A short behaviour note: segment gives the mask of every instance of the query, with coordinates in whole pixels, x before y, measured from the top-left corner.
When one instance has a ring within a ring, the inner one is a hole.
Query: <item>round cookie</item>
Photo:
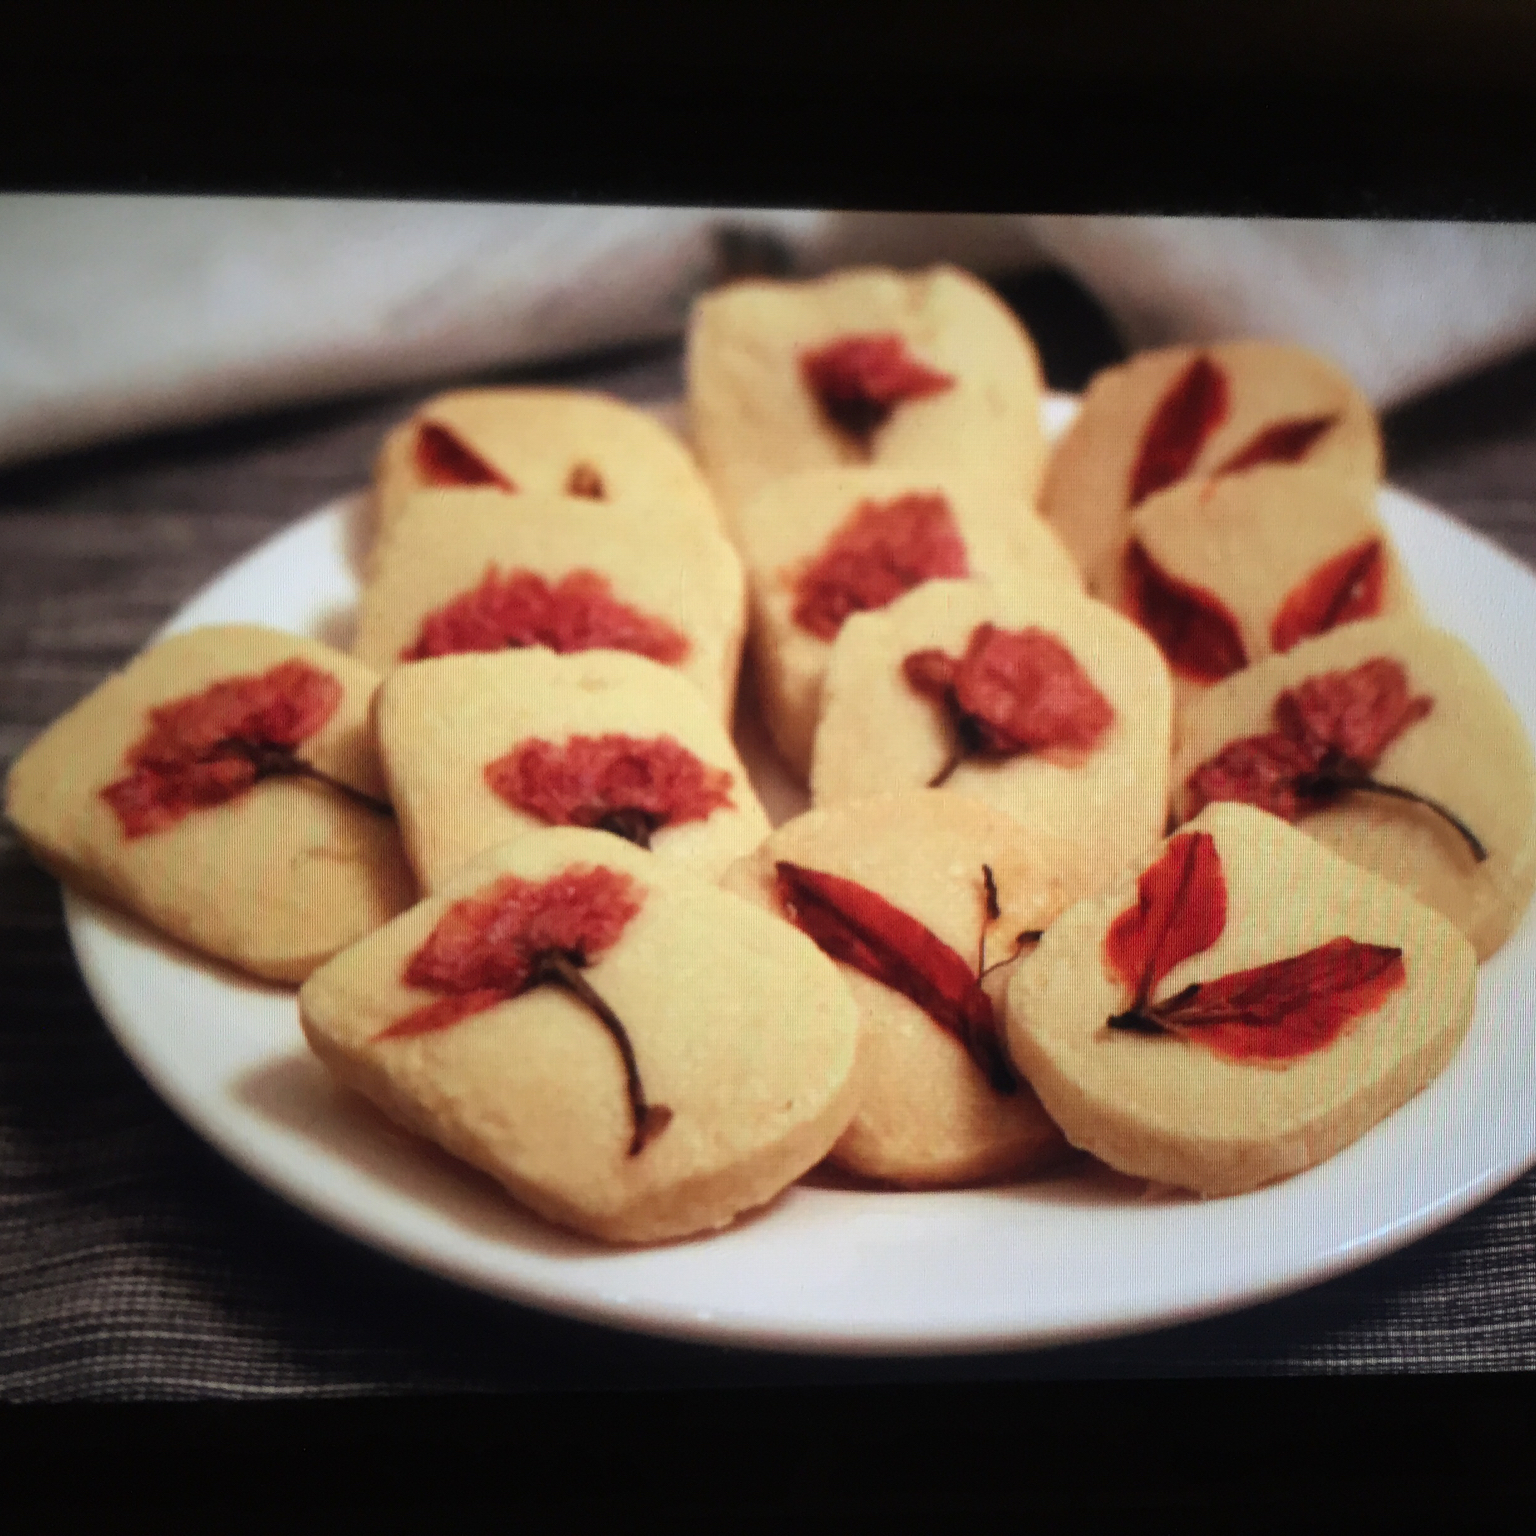
[[[1052,453],[1040,497],[1041,513],[1057,528],[1095,593],[1126,539],[1128,514],[1149,496],[1187,477],[1203,478],[1267,462],[1305,463],[1372,486],[1382,478],[1383,458],[1379,428],[1369,401],[1332,362],[1298,346],[1263,339],[1149,350],[1095,376],[1083,398],[1081,410]]]
[[[184,944],[268,980],[297,983],[329,956],[386,921],[415,899],[415,886],[387,800],[368,714],[379,677],[359,662],[318,642],[254,625],[200,628],[162,640],[105,681],[31,744],[11,768],[6,811],[33,853],[60,878],[125,909]],[[282,771],[286,755],[334,781]]]
[[[988,286],[956,268],[940,266],[911,275],[884,268],[856,268],[804,282],[753,280],[732,283],[695,302],[686,343],[691,440],[727,519],[769,482],[789,473],[865,462],[989,474],[1032,501],[1043,470],[1046,446],[1040,421],[1041,372],[1033,343],[1014,315]]]
[[[658,1242],[710,1230],[767,1201],[825,1156],[853,1114],[858,1012],[837,968],[803,934],[672,864],[603,833],[561,827],[528,835],[465,866],[443,889],[314,974],[299,995],[301,1021],[309,1043],[334,1074],[400,1122],[498,1179],[516,1199],[548,1220],[614,1243]],[[536,983],[533,967],[553,947],[621,1027],[635,1065],[633,1097],[618,1037],[570,986]]]
[[[499,492],[427,492],[411,498],[377,549],[373,574],[362,594],[353,651],[361,659],[385,673],[403,660],[454,649],[494,650],[518,641],[501,637],[507,609],[517,602],[521,633],[543,637],[534,642],[569,651],[596,648],[633,650],[673,666],[702,692],[723,719],[731,714],[745,628],[745,579],[735,551],[722,534],[701,524],[669,523],[665,538],[639,521],[620,520],[589,500],[527,493],[519,517],[507,519]],[[526,597],[509,589],[514,582],[531,589]]]
[[[609,820],[647,838],[650,850],[711,880],[763,840],[770,826],[724,725],[686,678],[642,657],[614,651],[586,651],[564,656],[536,647],[499,653],[451,655],[399,668],[386,679],[375,706],[379,745],[406,848],[424,891],[433,892],[463,863],[501,842],[541,829],[561,814]],[[647,813],[670,813],[656,825]]]
[[[1314,1166],[1348,1145],[1427,1085],[1447,1065],[1471,1022],[1477,967],[1471,946],[1449,922],[1390,883],[1347,863],[1274,817],[1246,806],[1215,805],[1107,890],[1069,908],[1014,971],[1005,1000],[1009,1049],[1070,1142],[1124,1173],[1210,1195],[1239,1194]],[[1153,978],[1143,1002],[1122,971]]]
[[[1415,614],[1418,605],[1386,530],[1375,512],[1373,487],[1312,467],[1267,467],[1212,481],[1187,481],[1148,499],[1130,518],[1130,538],[1112,576],[1101,579],[1096,590],[1159,640],[1182,698],[1243,667],[1340,625],[1368,618]]]
[[[775,872],[779,860],[855,882],[915,920],[977,970],[982,932],[987,935],[985,992],[999,1003],[1023,932],[1041,930],[1092,883],[1085,851],[1066,838],[1024,828],[978,802],[941,791],[917,789],[811,811],[778,828],[756,852],[730,869],[721,884],[782,915],[786,910]],[[909,997],[850,963],[838,963],[859,1008],[863,1032],[856,1075],[860,1091],[858,1111],[829,1157],[854,1173],[914,1188],[950,1186],[1028,1174],[1061,1156],[1064,1142],[1026,1084],[1002,1093],[958,1038]],[[988,918],[983,865],[994,877],[999,916]]]
[[[954,475],[924,476],[905,469],[871,466],[805,472],[774,481],[742,508],[736,522],[737,542],[747,569],[751,607],[751,642],[765,719],[781,754],[802,779],[808,775],[824,675],[838,629],[850,613],[878,609],[927,579],[1017,574],[1080,590],[1076,567],[1052,531],[1035,514],[1021,494]]]
[[[970,582],[929,582],[881,611],[849,619],[835,645],[823,688],[822,713],[813,751],[811,791],[818,806],[941,781],[948,790],[976,798],[1028,824],[1062,829],[1087,842],[1104,879],[1162,835],[1166,819],[1172,700],[1168,669],[1153,642],[1113,609],[1079,594],[1031,585]],[[1038,747],[1005,755],[963,754],[966,730],[945,702],[913,685],[908,658],[933,653],[965,662],[964,675],[989,702],[1039,718]],[[1023,648],[1023,657],[1005,654],[998,669],[976,653],[988,627],[1004,649]]]
[[[1182,712],[1172,772],[1174,810],[1180,817],[1192,815],[1209,799],[1246,798],[1294,818],[1297,828],[1337,854],[1401,886],[1459,926],[1484,959],[1496,951],[1518,924],[1536,888],[1536,759],[1519,716],[1475,654],[1455,637],[1405,618],[1355,623],[1296,646],[1214,686]],[[1330,747],[1342,748],[1377,781],[1433,799],[1459,819],[1488,850],[1482,863],[1449,822],[1422,805],[1365,791],[1296,802],[1295,775],[1315,771]],[[1316,701],[1304,715],[1276,708],[1283,695],[1297,690]],[[1225,753],[1224,770],[1192,786],[1191,777]]]
[[[430,399],[386,437],[373,470],[377,533],[386,532],[414,493],[432,488],[481,486],[513,492],[582,496],[614,507],[688,515],[714,525],[719,516],[707,484],[682,441],[648,413],[599,393],[556,389],[488,388],[448,392]]]

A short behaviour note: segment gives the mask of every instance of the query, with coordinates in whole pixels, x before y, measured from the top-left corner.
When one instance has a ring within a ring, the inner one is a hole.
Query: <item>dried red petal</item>
[[[490,565],[480,584],[424,618],[417,640],[402,653],[402,660],[410,661],[463,652],[483,652],[538,645],[563,654],[597,648],[631,651],[669,665],[681,661],[689,651],[688,639],[664,620],[645,614],[613,597],[609,580],[595,572],[580,569],[565,576],[553,588],[541,575],[521,569],[502,576]]]
[[[599,737],[575,736],[560,745],[541,739],[530,740],[485,767],[485,779],[495,793],[512,805],[553,824],[595,827],[613,812],[631,810],[644,813],[654,827],[705,819],[719,809],[732,807],[730,772],[709,766],[669,735],[643,740],[618,733]]]
[[[955,678],[954,695],[962,715],[977,723],[987,751],[1006,755],[1059,747],[1085,750],[1095,745],[1114,719],[1113,708],[1084,672],[1066,646],[1049,633],[1035,627],[1006,632],[984,622],[973,632]]]
[[[1431,696],[1412,696],[1406,670],[1394,659],[1378,656],[1345,671],[1316,675],[1283,692],[1275,701],[1274,716],[1278,728],[1293,740],[1304,744],[1319,757],[1334,752],[1364,771],[1374,767],[1388,746],[1410,726],[1429,714],[1434,706]]]
[[[969,576],[966,549],[947,499],[939,494],[910,493],[883,504],[871,500],[863,502],[835,533],[796,582],[793,618],[800,627],[824,640],[833,640],[850,614],[882,608],[929,579]]]
[[[550,951],[578,958],[583,965],[614,944],[641,907],[645,893],[629,875],[600,866],[572,866],[546,881],[532,882],[510,874],[450,907],[406,966],[402,979],[407,986],[441,994],[455,1006],[436,1002],[417,1009],[373,1037],[377,1040],[400,1038],[435,1031],[520,994],[533,980],[535,958]]]
[[[1385,559],[1381,541],[1374,538],[1332,557],[1295,587],[1283,601],[1271,628],[1271,643],[1277,652],[1285,652],[1304,639],[1321,634],[1343,623],[1370,617],[1380,612],[1385,572]]]
[[[904,338],[895,332],[844,336],[820,348],[800,354],[801,376],[830,423],[865,446],[901,403],[948,390],[956,381],[952,376],[930,368],[909,354]]]
[[[426,422],[418,426],[414,447],[414,456],[417,472],[425,483],[434,486],[462,486],[491,485],[508,492],[517,491],[514,483],[475,452],[448,428],[436,423]]]
[[[1360,943],[1340,936],[1305,953],[1197,984],[1156,1011],[1158,1021],[1217,1053],[1234,1060],[1282,1060],[1303,1056],[1331,1044],[1350,1021],[1374,1011],[1407,980],[1400,948]]]
[[[1293,823],[1308,807],[1295,787],[1299,776],[1316,770],[1321,757],[1285,734],[1275,732],[1233,741],[1199,767],[1185,780],[1189,799],[1187,814],[1190,818],[1210,802],[1226,801],[1250,804]]]
[[[1181,962],[1209,948],[1220,936],[1226,924],[1226,888],[1218,851],[1210,833],[1180,833],[1169,841],[1162,856],[1139,877],[1137,904],[1119,915],[1106,931],[1105,958],[1134,994],[1133,1008],[1143,1007],[1162,978]]]
[[[99,792],[116,814],[126,837],[133,838],[167,828],[194,810],[224,804],[253,786],[259,777],[255,764],[241,747],[291,748],[319,731],[335,712],[344,694],[338,679],[295,658],[261,673],[219,680],[200,692],[149,710],[149,731],[125,754],[130,773]]]
[[[915,919],[856,882],[780,860],[776,865],[778,895],[788,917],[832,958],[849,965],[909,999],[938,1024],[960,1039],[994,1086],[1006,1091],[1015,1082],[999,1044],[991,1001],[965,959]]]
[[[1219,475],[1236,474],[1264,464],[1292,464],[1300,462],[1319,439],[1338,422],[1337,414],[1284,419],[1260,430],[1250,441],[1228,458],[1215,472]]]
[[[1157,642],[1173,670],[1199,682],[1215,682],[1249,664],[1236,620],[1212,592],[1174,578],[1157,566],[1138,540],[1132,540],[1125,551],[1125,609]]]
[[[1128,505],[1132,509],[1153,494],[1181,480],[1190,472],[1204,445],[1227,417],[1230,408],[1228,380],[1223,370],[1201,353],[1166,391],[1147,424],[1129,482]]]

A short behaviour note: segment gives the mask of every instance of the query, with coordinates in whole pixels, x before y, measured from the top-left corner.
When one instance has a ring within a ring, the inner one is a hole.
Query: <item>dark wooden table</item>
[[[1142,1337],[1042,1352],[935,1360],[825,1360],[667,1343],[563,1321],[457,1289],[359,1246],[268,1195],[209,1149],[154,1096],[113,1043],[83,986],[66,940],[57,886],[33,866],[6,829],[0,846],[0,1398],[293,1397],[534,1388],[665,1387],[1297,1372],[1503,1370],[1536,1366],[1536,1175],[1528,1176],[1443,1231],[1361,1271],[1263,1307]],[[364,484],[381,434],[429,390],[421,389],[134,440],[0,473],[0,753],[7,762],[44,726],[135,652],[176,607],[236,557],[331,497]],[[1536,352],[1395,412],[1387,421],[1390,477],[1536,565]],[[678,354],[665,346],[539,371],[536,378],[600,386],[640,402],[667,399],[681,388]],[[1058,387],[1077,387],[1105,344],[1049,284],[1020,290]]]

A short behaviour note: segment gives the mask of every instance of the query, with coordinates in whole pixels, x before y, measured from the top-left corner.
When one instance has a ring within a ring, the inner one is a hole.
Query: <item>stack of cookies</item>
[[[1241,1193],[1313,1165],[1363,1134],[1442,1070],[1470,1023],[1477,963],[1509,937],[1536,887],[1536,763],[1516,712],[1465,645],[1424,625],[1374,504],[1383,460],[1370,405],[1321,358],[1265,341],[1148,353],[1100,376],[1053,454],[1041,433],[1041,373],[1032,340],[996,296],[969,275],[942,267],[919,275],[865,268],[806,283],[740,281],[699,301],[687,337],[691,449],[642,411],[579,391],[489,389],[438,396],[388,436],[377,465],[371,542],[352,655],[250,625],[194,631],[156,645],[43,734],[11,772],[8,813],[48,867],[202,953],[298,991],[303,1034],[329,1069],[401,1122],[484,1170],[546,1219],[611,1242],[655,1242],[712,1230],[769,1200],[822,1161],[876,1185],[936,1189],[1031,1176],[1084,1151],[1125,1172],[1209,1195]],[[764,725],[813,809],[772,830],[729,732],[747,646]]]

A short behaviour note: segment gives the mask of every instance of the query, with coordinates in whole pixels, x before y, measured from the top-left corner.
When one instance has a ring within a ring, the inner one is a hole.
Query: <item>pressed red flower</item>
[[[473,450],[454,432],[438,423],[426,422],[418,426],[414,446],[414,456],[417,472],[426,484],[443,487],[489,485],[513,493],[517,488],[513,482]]]
[[[731,807],[731,773],[708,765],[670,736],[641,739],[619,733],[599,737],[575,736],[560,744],[533,738],[485,767],[484,774],[491,789],[508,803],[553,824],[607,829],[649,848],[650,835],[663,826],[706,819],[717,810]]]
[[[1338,422],[1337,414],[1283,419],[1264,428],[1220,465],[1216,472],[1220,475],[1236,474],[1265,464],[1294,464],[1303,460],[1316,442]]]
[[[799,626],[819,638],[831,641],[851,614],[883,608],[904,593],[931,579],[969,576],[966,548],[946,497],[936,493],[908,493],[885,503],[865,500],[835,532],[796,582],[793,618]]]
[[[129,773],[100,791],[101,798],[115,811],[125,836],[131,839],[168,828],[194,810],[226,804],[269,776],[305,776],[319,780],[377,811],[388,812],[388,805],[320,772],[295,756],[293,748],[319,731],[333,715],[344,694],[338,679],[297,659],[289,659],[262,673],[221,679],[199,692],[148,710],[149,730],[125,755]]]
[[[689,651],[688,638],[662,619],[641,612],[614,597],[608,578],[589,570],[572,571],[552,586],[544,577],[527,570],[513,570],[502,577],[491,564],[480,584],[425,617],[416,641],[402,653],[402,660],[411,661],[464,652],[483,652],[538,645],[563,654],[597,648],[630,651],[670,665],[681,661]]]
[[[927,366],[911,355],[903,337],[897,333],[847,335],[799,356],[801,375],[824,415],[833,425],[867,449],[870,440],[900,404],[948,390],[956,383],[954,377]]]
[[[623,1025],[580,972],[616,943],[643,905],[645,890],[626,873],[599,866],[574,865],[541,882],[505,874],[479,892],[452,905],[408,962],[401,979],[408,987],[440,994],[435,1001],[416,1009],[372,1037],[377,1042],[411,1038],[439,1031],[544,984],[561,985],[596,1014],[624,1060],[633,1127],[630,1155],[636,1155],[673,1117],[664,1105],[647,1105],[633,1049]]]
[[[1178,964],[1212,946],[1224,930],[1227,913],[1226,885],[1214,839],[1206,832],[1178,834],[1169,841],[1162,856],[1138,877],[1137,904],[1119,915],[1106,931],[1105,956],[1117,976],[1134,992],[1133,1011],[1145,1005],[1162,978]]]
[[[1197,355],[1165,392],[1148,421],[1130,477],[1127,504],[1132,509],[1152,495],[1187,477],[1206,442],[1227,418],[1230,408],[1230,391],[1226,373],[1205,354]]]
[[[985,622],[972,631],[964,656],[956,660],[937,648],[913,653],[903,660],[903,673],[910,687],[945,707],[956,736],[956,754],[931,784],[942,784],[966,755],[1005,757],[1060,748],[1083,752],[1095,747],[1114,719],[1113,708],[1076,661],[1069,649],[1052,635],[1036,626],[1009,632]]]
[[[1176,965],[1211,948],[1225,929],[1227,913],[1226,885],[1214,839],[1204,832],[1178,834],[1138,881],[1138,903],[1118,916],[1105,934],[1105,957],[1115,974],[1133,992],[1130,1007],[1107,1020],[1111,1029],[1150,1035],[1176,1034],[1234,1060],[1291,1060],[1330,1044],[1350,1021],[1378,1008],[1406,980],[1401,949],[1337,937],[1302,954],[1189,985],[1161,1003],[1152,1001],[1157,986]]]
[[[1137,540],[1132,540],[1125,549],[1125,610],[1153,638],[1174,670],[1198,682],[1215,682],[1246,666],[1248,659],[1237,622],[1214,593],[1175,578],[1160,568]]]
[[[1369,539],[1334,556],[1309,575],[1284,598],[1271,627],[1271,643],[1277,652],[1287,651],[1302,640],[1328,631],[1341,624],[1373,616],[1380,613],[1385,574],[1385,558],[1381,539]]]
[[[959,1040],[994,1088],[1003,1093],[1014,1092],[1018,1083],[1001,1044],[991,1000],[965,959],[918,921],[857,882],[780,860],[776,865],[777,892],[786,915],[828,955],[903,995]]]
[[[1190,815],[1215,800],[1248,802],[1292,822],[1333,804],[1349,793],[1368,793],[1420,804],[1439,816],[1460,835],[1478,863],[1487,859],[1487,848],[1450,809],[1410,789],[1377,781],[1372,774],[1388,745],[1434,708],[1431,696],[1413,696],[1404,667],[1392,658],[1376,657],[1345,671],[1316,675],[1279,694],[1273,706],[1274,731],[1235,740],[1193,771],[1185,781]]]

